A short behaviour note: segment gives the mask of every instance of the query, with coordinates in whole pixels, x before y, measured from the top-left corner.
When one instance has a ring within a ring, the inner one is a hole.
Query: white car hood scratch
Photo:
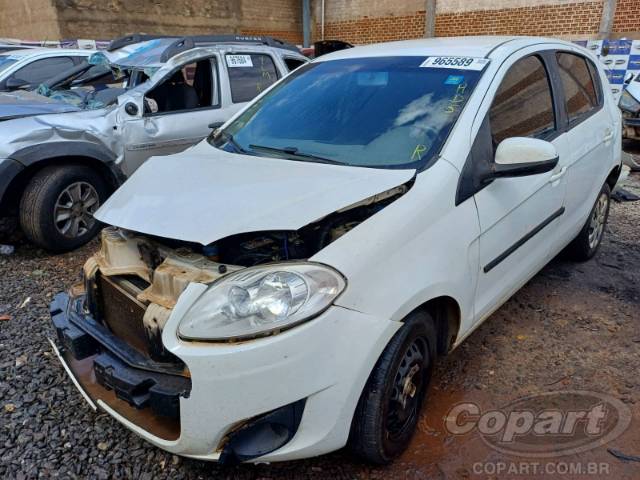
[[[271,230],[296,230],[329,214],[409,181],[415,174],[415,170],[392,170],[342,166],[259,157],[228,153],[215,148],[204,141],[181,154],[153,158],[144,163],[128,181],[114,193],[94,216],[101,222],[145,234],[197,243],[205,245],[234,234]]]

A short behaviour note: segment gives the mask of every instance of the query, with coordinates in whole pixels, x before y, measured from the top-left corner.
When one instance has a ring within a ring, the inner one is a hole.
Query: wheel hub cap
[[[93,186],[89,183],[80,181],[71,184],[59,195],[54,207],[54,223],[57,230],[66,237],[71,238],[75,238],[84,235],[96,224],[93,215],[100,205],[99,197],[97,192]]]
[[[600,241],[603,233],[605,224],[608,202],[608,198],[605,194],[601,194],[597,201],[590,219],[588,234],[589,245],[592,249],[596,247]]]

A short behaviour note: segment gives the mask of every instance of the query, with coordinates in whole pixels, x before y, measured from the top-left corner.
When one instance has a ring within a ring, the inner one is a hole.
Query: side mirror
[[[129,102],[125,104],[125,111],[128,115],[133,116],[137,116],[139,109],[137,105],[133,102]]]
[[[537,139],[522,137],[512,137],[504,140],[498,145],[495,156],[495,161],[492,167],[491,175],[493,178],[518,177],[540,174],[553,170],[558,163],[559,159],[556,148],[549,142]]]
[[[10,90],[25,88],[31,85],[26,81],[15,77],[11,77],[7,79],[5,83],[5,87]]]
[[[631,72],[627,72],[624,79],[624,84],[630,84],[630,83],[634,78],[635,77],[633,73]]]

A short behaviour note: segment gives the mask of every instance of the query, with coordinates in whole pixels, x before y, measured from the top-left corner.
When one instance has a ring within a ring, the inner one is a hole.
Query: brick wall
[[[614,16],[613,32],[617,33],[632,32],[640,32],[640,0],[618,0],[615,17]]]
[[[437,0],[436,36],[481,35],[494,34],[556,36],[572,38],[596,37],[599,29],[603,0]],[[425,25],[423,0],[389,0],[384,2],[379,0],[325,0],[325,30],[324,38],[344,40],[353,43],[366,43],[422,37]],[[618,0],[618,11],[614,28],[623,28],[627,31],[640,31],[640,0]],[[315,3],[313,39],[320,39],[321,33],[319,1]]]
[[[602,0],[590,2],[568,3],[553,5],[544,5],[494,10],[468,11],[464,12],[439,14],[436,18],[436,36],[479,35],[495,34],[502,35],[578,36],[593,35],[598,33],[602,8]]]
[[[339,39],[351,43],[372,43],[423,37],[425,25],[425,11],[417,11],[410,15],[378,17],[365,17],[348,20],[325,23],[325,39]],[[316,23],[315,28],[316,35],[320,30],[320,26]]]

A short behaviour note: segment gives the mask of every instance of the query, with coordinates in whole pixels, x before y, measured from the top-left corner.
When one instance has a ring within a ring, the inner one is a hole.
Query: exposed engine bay
[[[163,329],[181,293],[192,282],[210,284],[226,274],[243,268],[271,262],[307,259],[404,194],[411,186],[405,184],[364,200],[295,231],[265,231],[234,235],[205,246],[197,244],[148,236],[112,227],[103,229],[100,250],[85,263],[84,271],[85,308],[93,318],[152,361],[169,367],[175,372],[180,370],[180,361],[164,349],[161,337]]]

